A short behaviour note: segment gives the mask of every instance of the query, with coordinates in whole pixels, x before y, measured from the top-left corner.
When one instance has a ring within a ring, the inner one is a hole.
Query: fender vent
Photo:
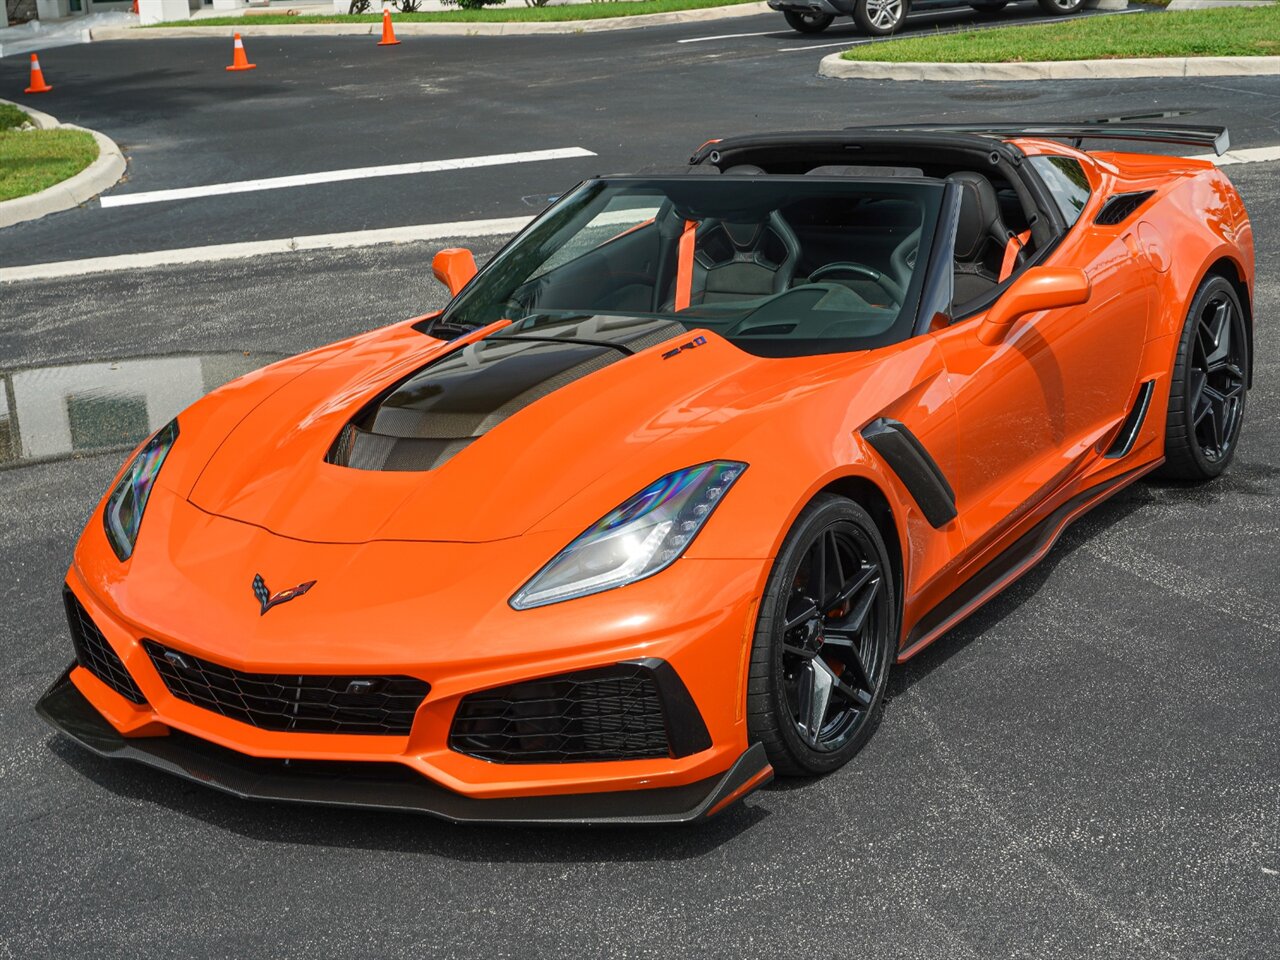
[[[1150,190],[1112,195],[1108,198],[1095,218],[1094,223],[1098,225],[1118,225],[1127,219],[1143,204],[1154,195],[1155,191]]]

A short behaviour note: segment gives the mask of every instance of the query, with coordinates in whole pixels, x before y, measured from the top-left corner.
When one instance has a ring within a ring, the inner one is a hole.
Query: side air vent
[[[1117,194],[1108,198],[1094,220],[1095,224],[1108,226],[1117,225],[1125,221],[1129,217],[1153,195],[1155,191],[1141,191],[1129,193]]]
[[[77,662],[117,693],[136,704],[145,704],[145,698],[121,660],[83,606],[69,588],[64,588],[64,601]]]
[[[672,667],[662,660],[646,659],[519,683],[468,695],[460,702],[448,740],[452,750],[495,763],[555,763],[605,761],[688,756],[712,745],[708,731],[686,688]]]

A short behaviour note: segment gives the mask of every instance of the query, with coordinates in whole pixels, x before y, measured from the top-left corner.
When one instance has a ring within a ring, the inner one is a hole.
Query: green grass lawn
[[[404,14],[393,12],[392,19],[396,22],[545,22],[593,20],[735,5],[755,0],[620,0],[616,2],[591,3],[549,7],[527,7],[516,4],[518,0],[508,0],[508,5],[477,10],[451,10]],[[219,17],[186,21],[168,22],[150,25],[156,27],[214,27],[287,24],[296,23],[376,23],[382,20],[380,12],[375,14],[289,16],[277,14],[254,15],[242,17]]]
[[[73,130],[17,130],[28,119],[26,113],[6,104],[0,104],[0,202],[38,192],[80,172],[96,159],[99,151],[96,141],[88,132]]]
[[[988,29],[910,38],[889,43],[869,44],[850,49],[841,56],[850,60],[886,62],[1013,62],[1130,58],[1219,56],[1280,56],[1280,4],[1268,7],[1212,9],[1071,19],[1048,25]]]

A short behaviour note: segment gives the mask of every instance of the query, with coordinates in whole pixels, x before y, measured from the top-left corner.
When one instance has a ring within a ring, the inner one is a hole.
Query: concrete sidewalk
[[[121,11],[105,11],[55,20],[32,20],[23,24],[0,28],[0,57],[14,56],[52,48],[89,42],[95,29],[123,29],[139,25],[138,15]]]

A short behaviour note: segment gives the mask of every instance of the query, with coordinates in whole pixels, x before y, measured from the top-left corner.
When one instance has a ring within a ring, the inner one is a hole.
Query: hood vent
[[[680,334],[686,329],[678,323],[630,318],[578,318],[573,322],[558,321],[546,326],[521,323],[459,348],[417,370],[382,393],[343,428],[327,454],[326,462],[355,469],[396,471],[424,471],[439,467],[488,431],[537,400],[574,381],[598,371],[642,349]]]
[[[1154,195],[1154,190],[1117,194],[1108,198],[1094,220],[1095,224],[1108,226],[1117,225],[1129,218],[1138,208]]]

